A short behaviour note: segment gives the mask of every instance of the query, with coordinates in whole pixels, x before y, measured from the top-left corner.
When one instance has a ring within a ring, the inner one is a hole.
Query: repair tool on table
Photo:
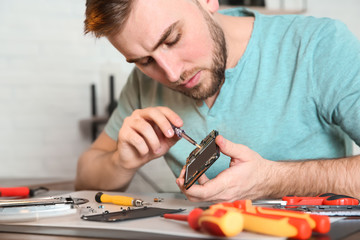
[[[184,209],[168,209],[164,208],[148,207],[146,206],[142,208],[132,209],[123,209],[122,211],[110,212],[105,212],[100,214],[92,215],[85,215],[81,216],[81,219],[89,221],[104,222],[114,222],[130,220],[145,218],[149,217],[160,216],[164,214],[171,213],[176,213],[186,210]]]
[[[88,202],[88,200],[83,198],[61,197],[50,197],[46,198],[36,198],[22,199],[0,200],[0,222],[7,222],[30,221],[34,221],[40,218],[45,217],[50,217],[61,216],[76,213],[76,209],[77,205],[84,204]]]
[[[235,236],[240,233],[243,229],[243,216],[240,210],[233,208],[215,208],[204,210],[200,208],[195,208],[188,215],[174,214],[164,214],[163,217],[169,219],[187,221],[191,228],[197,231],[201,231],[206,232],[212,235],[230,237]]]
[[[39,206],[46,205],[67,204],[71,204],[76,205],[83,204],[88,202],[88,200],[83,198],[62,197],[49,197],[45,198],[40,198],[24,199],[0,200],[0,208],[9,207]]]
[[[315,214],[310,214],[302,212],[295,211],[287,209],[276,209],[265,207],[253,206],[251,200],[238,200],[231,203],[233,206],[243,210],[243,213],[248,213],[253,214],[255,213],[260,215],[277,216],[294,218],[298,219],[302,219],[306,221],[312,231],[318,232],[323,234],[328,232],[330,229],[330,221],[328,216],[323,216]]]
[[[359,200],[353,197],[349,196],[330,193],[326,193],[313,197],[307,197],[287,196],[283,197],[282,200],[287,202],[287,207],[290,207],[302,205],[359,205]]]
[[[226,203],[214,204],[209,207],[212,211],[210,215],[213,215],[211,219],[208,218],[208,224],[203,226],[200,220],[202,217],[203,212],[201,210],[195,209],[186,217],[180,217],[181,215],[176,215],[168,214],[163,217],[180,220],[187,220],[189,224],[192,228],[197,230],[202,229],[214,235],[221,236],[234,236],[226,233],[228,229],[237,229],[238,232],[233,231],[232,233],[236,235],[238,233],[243,229],[248,231],[282,237],[290,237],[300,239],[306,239],[310,237],[312,233],[312,230],[321,233],[327,233],[330,229],[330,222],[328,216],[321,216],[282,209],[277,209],[257,207],[253,206],[250,200],[241,200],[230,203]],[[238,217],[237,220],[233,219],[230,221],[220,220],[223,213],[231,209],[237,209],[241,214],[243,218]]]
[[[326,193],[313,197],[304,197],[290,196],[286,196],[281,199],[287,204],[283,205],[275,205],[272,207],[279,208],[284,208],[289,209],[322,215],[332,216],[351,217],[356,217],[360,216],[360,209],[359,200],[350,196],[330,193]]]
[[[116,196],[109,195],[102,192],[98,192],[95,196],[95,198],[96,202],[101,203],[112,203],[118,205],[126,206],[130,206],[141,207],[147,205],[151,205],[151,203],[145,202],[143,200],[136,198],[125,196],[116,195]]]
[[[44,187],[40,187],[32,189],[31,189],[28,187],[0,187],[0,197],[17,197],[21,198],[28,197],[32,197],[40,193],[47,192],[48,190],[48,189]]]

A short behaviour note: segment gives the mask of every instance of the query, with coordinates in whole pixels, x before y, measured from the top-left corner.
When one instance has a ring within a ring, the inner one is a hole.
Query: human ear
[[[217,0],[200,0],[205,6],[208,11],[209,9],[209,12],[214,13],[218,11],[219,9],[219,1]]]

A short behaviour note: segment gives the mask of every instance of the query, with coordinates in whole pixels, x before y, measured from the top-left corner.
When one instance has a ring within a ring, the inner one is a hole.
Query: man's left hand
[[[187,190],[184,187],[184,183],[185,169],[182,170],[179,177],[176,182],[181,190],[187,197],[191,201],[199,202],[202,201],[209,201],[216,202],[233,201],[239,199],[257,199],[263,197],[267,193],[266,188],[269,178],[272,174],[272,165],[274,162],[262,158],[258,153],[243,145],[234,143],[219,135],[216,139],[216,143],[219,147],[221,152],[231,158],[230,164],[229,168],[221,172],[214,178],[209,180],[204,173],[198,180],[199,184],[195,184]]]

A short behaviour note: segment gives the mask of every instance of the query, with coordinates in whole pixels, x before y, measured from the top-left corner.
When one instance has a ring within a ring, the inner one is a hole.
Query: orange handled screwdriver
[[[212,209],[208,209],[204,211],[200,208],[196,208],[191,211],[189,215],[171,214],[163,214],[164,218],[186,221],[188,221],[189,226],[195,230],[201,230],[207,232],[212,235],[219,236],[224,236],[229,237],[234,236],[238,234],[242,231],[243,227],[243,217],[241,213],[238,209],[233,208],[229,209],[222,208]]]
[[[312,232],[310,226],[306,220],[302,219],[284,216],[279,216],[262,214],[256,211],[247,211],[243,208],[239,208],[242,213],[244,221],[244,230],[264,234],[275,236],[284,237],[288,237],[300,239],[307,239],[311,236]],[[237,206],[232,203],[221,203],[210,206],[210,208],[218,208],[222,209],[226,207],[231,208]]]
[[[252,205],[251,200],[239,200],[233,202],[234,207],[236,207],[250,213],[257,213],[266,215],[270,215],[288,217],[303,219],[307,221],[313,231],[324,234],[329,232],[330,228],[330,220],[328,216],[312,214],[284,209],[277,209],[261,207],[257,207]]]

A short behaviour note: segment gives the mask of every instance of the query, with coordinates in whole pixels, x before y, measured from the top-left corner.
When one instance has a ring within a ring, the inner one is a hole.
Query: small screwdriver
[[[176,127],[173,125],[172,124],[173,130],[174,128],[175,133],[179,138],[183,138],[185,139],[192,144],[199,148],[201,148],[201,147],[197,142],[187,135],[183,129]]]
[[[112,196],[107,194],[101,193],[103,192],[98,192],[95,197],[96,202],[101,203],[112,203],[118,205],[127,206],[131,206],[140,207],[146,205],[150,205],[152,204],[143,201],[143,200],[130,197],[126,196]]]

